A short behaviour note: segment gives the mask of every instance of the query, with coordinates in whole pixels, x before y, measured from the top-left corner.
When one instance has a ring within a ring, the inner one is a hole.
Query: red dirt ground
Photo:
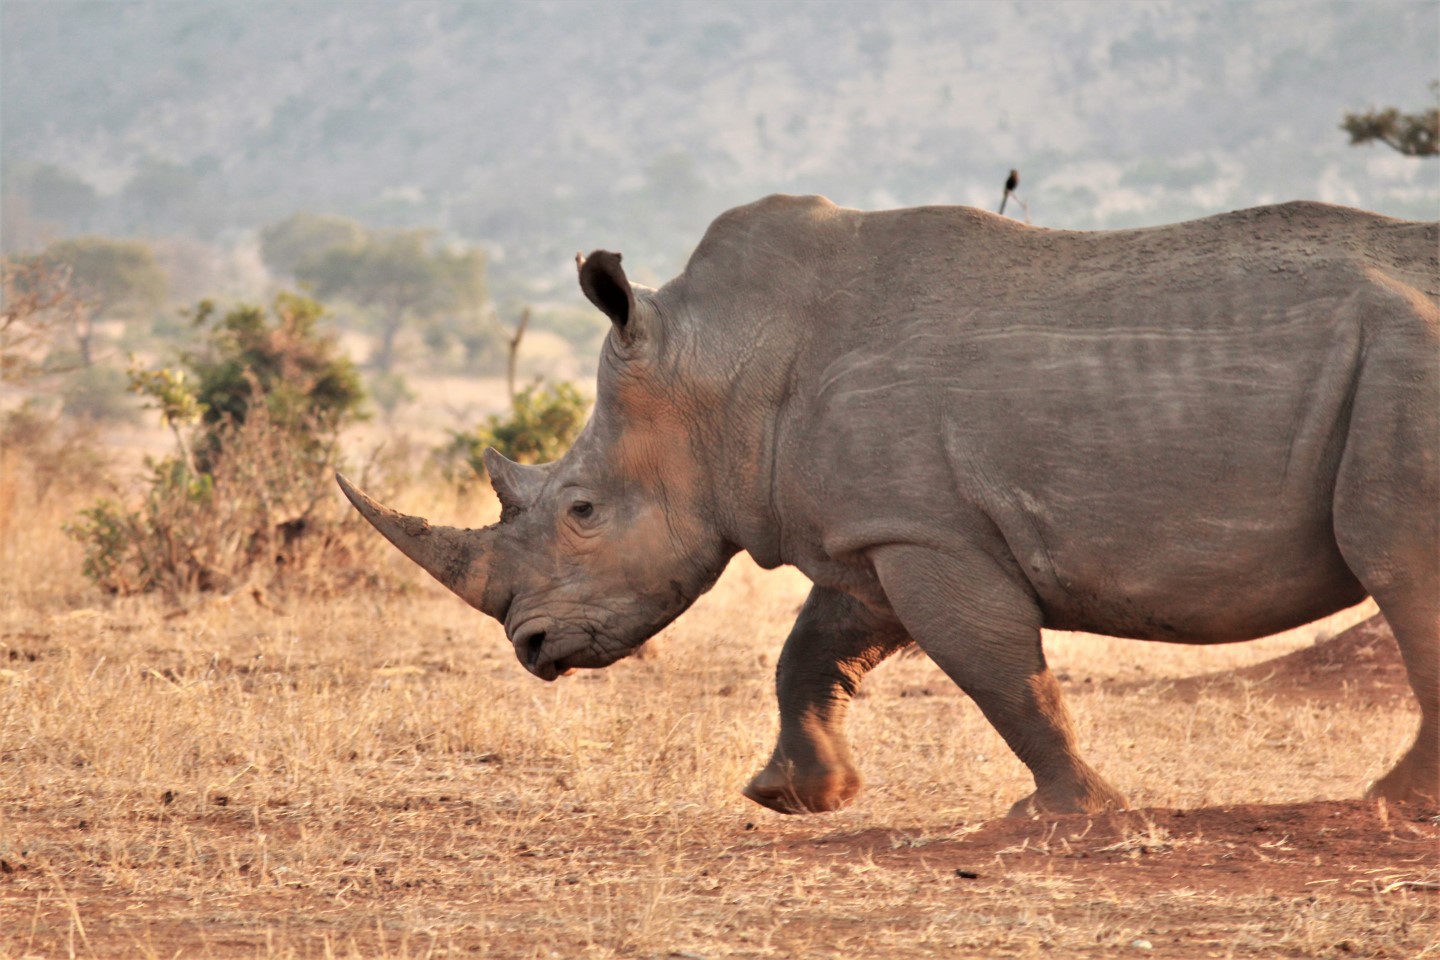
[[[723,864],[730,886],[713,889],[675,880],[673,894],[698,912],[723,906],[714,896],[745,892],[748,900],[806,874],[806,895],[849,907],[790,917],[776,951],[735,942],[722,953],[623,948],[604,956],[671,957],[888,956],[888,952],[816,949],[842,935],[861,936],[866,922],[921,930],[938,906],[975,905],[1016,924],[1013,914],[1040,910],[1051,923],[1073,930],[1096,926],[1096,915],[1112,904],[1132,923],[1137,904],[1154,903],[1141,950],[1163,958],[1309,957],[1303,948],[1236,949],[1236,933],[1245,923],[1233,911],[1249,898],[1258,916],[1289,915],[1353,904],[1358,917],[1402,909],[1432,930],[1418,941],[1433,940],[1435,908],[1440,907],[1440,824],[1432,810],[1377,802],[1345,801],[1178,810],[1154,809],[1041,821],[994,820],[965,835],[935,839],[895,830],[813,831],[800,836],[785,823],[735,823],[730,835],[688,839],[677,863]],[[409,916],[420,911],[455,918],[483,898],[483,879],[427,878],[422,866],[403,884],[384,876],[362,877],[340,893],[307,885],[226,897],[207,906],[195,897],[118,896],[99,870],[72,872],[62,894],[42,905],[29,894],[23,922],[37,934],[43,949],[22,955],[63,956],[67,941],[77,955],[238,957],[307,955],[432,956],[419,930],[406,953],[401,937]],[[621,825],[610,824],[519,852],[538,881],[531,893],[506,899],[506,932],[467,933],[463,924],[446,934],[440,955],[513,957],[585,955],[581,944],[538,953],[532,934],[552,928],[565,899],[581,888],[557,885],[589,882],[575,873],[577,849],[622,851],[638,843]],[[914,902],[867,912],[846,869],[859,865],[884,879],[889,889],[914,887]],[[1412,956],[1380,949],[1346,930],[1329,936],[1323,956]],[[31,866],[0,863],[0,902],[19,893]],[[1130,942],[1121,942],[1066,947],[1066,957],[1109,957]],[[745,929],[763,925],[766,913],[760,906],[728,914]],[[76,911],[85,917],[85,944],[78,941],[69,920]],[[275,955],[267,942],[278,929],[287,946]],[[223,826],[194,820],[187,828],[196,832]],[[1002,949],[973,956],[1036,955]],[[921,948],[903,956],[943,956]],[[605,873],[604,861],[595,861],[588,872]]]
[[[823,821],[736,820],[731,835],[677,838],[679,862],[728,864],[740,879],[763,874],[779,861],[794,875],[829,864],[873,864],[890,882],[946,890],[953,903],[1009,896],[1007,910],[1024,897],[1014,891],[1039,881],[1064,883],[1069,896],[1044,900],[1046,915],[1074,929],[1096,923],[1097,904],[1153,901],[1164,918],[1133,943],[1099,945],[1069,955],[1110,956],[1123,947],[1158,957],[1307,956],[1302,948],[1234,952],[1235,917],[1217,915],[1215,895],[1277,902],[1285,910],[1350,903],[1373,912],[1398,901],[1431,927],[1440,904],[1440,816],[1418,806],[1354,800],[1191,809],[1152,809],[1034,821],[996,820],[939,837],[889,830],[827,829]],[[264,956],[270,951],[256,917],[265,917],[267,896],[276,916],[302,925],[301,953],[313,953],[320,930],[367,953],[391,951],[394,942],[374,941],[381,914],[370,913],[368,933],[337,905],[336,894],[313,888],[260,894],[214,916],[187,915],[186,905],[118,896],[99,870],[81,868],[48,905],[27,894],[27,921],[42,939],[58,938],[77,909],[84,912],[88,944],[143,945],[151,955]],[[1175,696],[1190,697],[1249,684],[1263,685],[1266,693],[1315,699],[1362,697],[1379,704],[1410,695],[1393,637],[1378,616],[1322,643],[1244,670],[1170,683]],[[567,889],[540,885],[532,896],[505,904],[516,935],[470,942],[463,931],[450,938],[448,950],[473,955],[538,956],[523,930],[545,929]],[[596,824],[558,844],[524,849],[527,868],[550,880],[574,868],[576,849],[621,851],[636,844],[624,824]],[[436,911],[478,895],[461,889],[405,890],[375,888],[361,893],[389,912],[411,903]],[[831,956],[812,947],[848,929],[846,917],[826,914],[795,920],[810,931],[786,930],[804,955]],[[34,891],[44,864],[0,863],[0,901],[18,905],[22,889]],[[1324,945],[1325,956],[1398,956],[1340,936]],[[75,823],[24,823],[33,840],[59,842]],[[217,810],[187,824],[189,830],[225,831],[225,813]],[[908,910],[917,916],[886,915],[886,924],[920,923],[929,907],[922,898]],[[697,956],[621,947],[609,956]],[[674,895],[698,904],[704,896],[675,880]],[[732,956],[786,956],[783,940],[779,952],[757,952],[737,944]],[[453,801],[438,820],[464,819],[463,802]],[[81,954],[119,956],[110,949],[79,950]],[[853,876],[847,889],[834,891],[838,898],[855,895]],[[1434,929],[1408,942],[1435,942]],[[416,865],[417,885],[427,883],[423,865]],[[854,913],[855,931],[867,921]]]
[[[789,854],[805,857],[866,858],[891,869],[917,859],[975,884],[989,883],[1016,871],[1049,873],[1081,879],[1099,889],[1130,895],[1178,891],[1228,892],[1240,887],[1275,895],[1302,896],[1323,885],[1362,897],[1395,885],[1434,892],[1440,889],[1440,826],[1432,810],[1367,800],[1267,805],[1246,805],[1191,810],[1149,809],[1102,815],[1077,815],[1033,821],[996,819],[958,840],[930,840],[918,845],[901,832],[872,830],[846,837],[833,836],[791,841],[778,845]]]

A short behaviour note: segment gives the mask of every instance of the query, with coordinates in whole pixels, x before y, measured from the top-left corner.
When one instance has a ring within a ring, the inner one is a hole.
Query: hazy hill
[[[1152,223],[1297,196],[1337,201],[1413,218],[1440,216],[1440,164],[1347,145],[1337,126],[1343,111],[1381,103],[1419,109],[1440,69],[1440,7],[1433,3],[763,3],[705,2],[136,3],[6,2],[0,8],[0,156],[6,180],[7,245],[20,246],[40,222],[63,229],[228,236],[303,209],[344,213],[372,224],[431,225],[492,248],[495,273],[568,279],[568,255],[597,245],[623,249],[643,276],[673,272],[717,211],[771,191],[819,192],[856,207],[956,201],[994,208],[1006,170],[1017,165],[1035,223],[1087,227]]]

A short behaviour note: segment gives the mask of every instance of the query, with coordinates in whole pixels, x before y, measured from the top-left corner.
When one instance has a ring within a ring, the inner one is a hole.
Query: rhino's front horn
[[[476,530],[432,525],[423,518],[402,514],[380,504],[355,487],[343,475],[336,473],[336,479],[343,492],[360,513],[395,546],[444,585],[478,610],[498,619],[502,612],[495,601],[486,602],[486,590],[489,577],[489,553],[495,531],[489,528]]]

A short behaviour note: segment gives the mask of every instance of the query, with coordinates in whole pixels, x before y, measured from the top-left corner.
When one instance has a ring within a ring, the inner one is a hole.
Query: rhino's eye
[[[580,519],[587,519],[591,517],[594,511],[593,506],[589,501],[575,501],[571,506],[570,511],[572,515]]]

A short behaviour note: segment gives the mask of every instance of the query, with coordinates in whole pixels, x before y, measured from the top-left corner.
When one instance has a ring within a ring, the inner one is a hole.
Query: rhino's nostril
[[[527,666],[534,668],[539,662],[546,634],[543,630],[529,637],[525,642],[526,658]]]

